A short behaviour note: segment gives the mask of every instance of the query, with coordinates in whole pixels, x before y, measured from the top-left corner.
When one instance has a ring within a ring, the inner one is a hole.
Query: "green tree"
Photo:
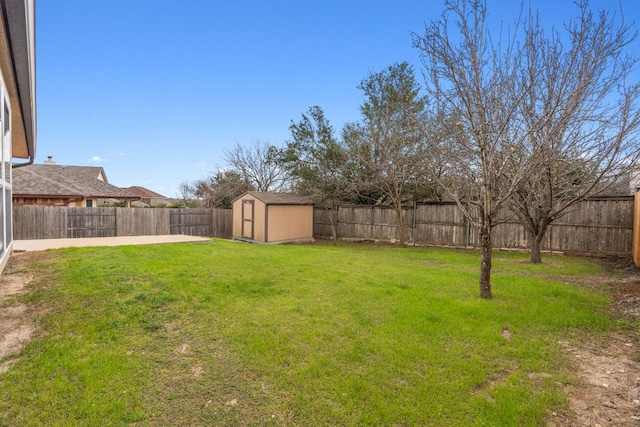
[[[298,193],[311,196],[316,203],[328,210],[334,244],[337,244],[337,234],[331,210],[335,208],[338,203],[349,197],[350,186],[345,174],[346,152],[340,141],[335,137],[333,129],[320,107],[313,105],[298,123],[292,121],[290,126],[291,138],[281,152],[280,161],[292,179],[294,188]]]
[[[427,99],[420,93],[421,88],[415,77],[413,69],[407,62],[392,64],[381,72],[371,74],[357,86],[364,92],[364,101],[360,108],[363,121],[346,125],[343,134],[353,164],[351,170],[361,195],[367,195],[375,203],[390,204],[395,209],[399,242],[404,245],[405,239],[403,204],[411,199],[410,190],[417,188],[419,183],[424,183],[426,146],[425,128]]]

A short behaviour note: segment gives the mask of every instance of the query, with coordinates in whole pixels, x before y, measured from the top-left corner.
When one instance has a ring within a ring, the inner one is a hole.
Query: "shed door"
[[[242,200],[242,228],[241,237],[253,240],[254,238],[254,200]]]

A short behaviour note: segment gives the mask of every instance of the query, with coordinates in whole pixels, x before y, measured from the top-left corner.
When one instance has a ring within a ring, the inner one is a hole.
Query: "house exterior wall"
[[[5,91],[6,86],[4,76],[1,76],[0,81],[1,86],[0,91],[0,159],[1,163],[0,172],[0,200],[1,204],[0,215],[0,272],[3,269],[10,255],[13,242],[12,229],[12,188],[11,184],[12,172],[12,144],[10,120],[11,114],[11,106],[7,99],[7,95]]]
[[[166,198],[157,198],[145,197],[141,197],[140,201],[150,206],[165,206],[169,204]]]
[[[51,197],[43,197],[19,196],[13,195],[13,202],[14,206],[49,206],[72,207],[75,205],[76,201],[69,198]]]
[[[313,240],[313,217],[314,213],[312,205],[268,205],[267,228],[268,232],[267,239],[268,242],[276,242],[294,240]]]
[[[81,200],[69,203],[69,207],[98,207],[98,199],[96,198],[89,198]]]
[[[3,0],[0,10],[0,272],[2,271],[11,253],[13,242],[13,217],[12,213],[13,197],[12,191],[13,165],[13,158],[29,159],[31,163],[35,157],[36,145],[36,107],[35,84],[35,0]]]
[[[79,198],[79,196],[75,198],[68,197],[28,196],[17,196],[13,195],[13,204],[16,206],[46,206],[69,207],[100,207],[104,199],[96,198]],[[128,199],[124,199],[124,207],[131,207],[131,201]]]
[[[35,82],[35,0],[2,0],[2,7],[0,11],[0,68],[3,79],[3,94],[11,107],[10,122],[12,137],[12,158],[34,160],[36,149],[36,105]]]

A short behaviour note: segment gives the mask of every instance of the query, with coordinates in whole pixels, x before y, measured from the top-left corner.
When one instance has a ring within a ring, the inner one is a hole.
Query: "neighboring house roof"
[[[109,184],[102,167],[69,166],[45,164],[36,164],[14,169],[13,174],[13,196],[52,196],[63,197],[74,196],[102,198],[133,199],[138,199],[139,197],[126,189],[120,188]]]
[[[266,204],[283,205],[310,205],[314,203],[309,198],[290,193],[261,192],[250,191],[237,198],[236,200],[240,199],[248,194],[252,196]]]
[[[131,186],[126,189],[133,193],[142,198],[161,198],[166,199],[166,197],[158,193],[152,191],[146,188],[138,186]]]
[[[1,0],[0,17],[0,68],[5,80],[11,111],[12,157],[34,160],[36,147],[36,108],[35,85],[35,0]]]

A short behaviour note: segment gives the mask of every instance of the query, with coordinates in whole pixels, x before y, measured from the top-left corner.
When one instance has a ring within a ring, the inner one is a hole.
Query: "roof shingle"
[[[313,204],[310,198],[291,193],[262,192],[251,191],[246,193],[258,199],[266,204],[285,205],[306,205]]]
[[[136,199],[140,197],[129,191],[109,184],[102,167],[69,166],[45,164],[35,164],[13,169],[13,193],[16,197],[20,195],[31,196],[74,196],[103,198]],[[104,176],[104,181],[99,178]]]
[[[148,198],[166,198],[166,197],[160,194],[146,188],[138,186],[132,186],[127,188],[129,191],[139,196],[139,197]]]

